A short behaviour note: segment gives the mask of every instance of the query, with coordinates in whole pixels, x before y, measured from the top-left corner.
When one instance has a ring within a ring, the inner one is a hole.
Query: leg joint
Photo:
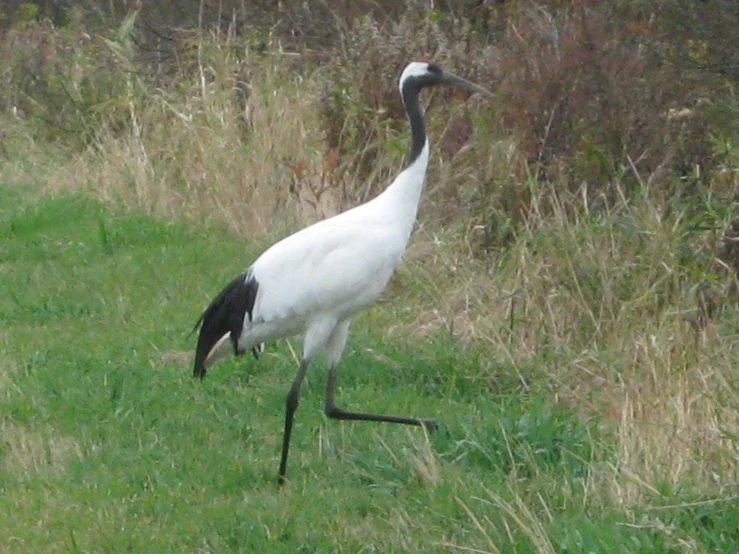
[[[286,398],[286,407],[289,412],[294,412],[297,408],[299,404],[299,390],[292,388],[289,392]]]
[[[342,417],[345,413],[345,411],[337,407],[333,403],[329,404],[328,401],[325,405],[324,411],[326,416],[331,419],[338,419]]]

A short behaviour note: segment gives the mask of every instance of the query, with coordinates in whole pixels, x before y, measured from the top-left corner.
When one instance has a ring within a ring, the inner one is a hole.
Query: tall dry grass
[[[123,133],[103,128],[94,144],[72,160],[60,179],[53,181],[52,188],[89,190],[107,200],[138,206],[150,213],[167,217],[221,220],[238,235],[257,237],[323,217],[336,211],[339,199],[335,195],[314,195],[312,187],[300,187],[301,181],[315,182],[324,174],[326,152],[314,106],[317,93],[291,73],[289,56],[278,53],[266,58],[251,56],[248,51],[232,57],[230,45],[211,42],[208,63],[203,59],[192,81],[179,83],[174,90],[159,89],[140,102],[129,102],[130,128]],[[248,91],[242,102],[236,102],[240,91]]]
[[[550,390],[552,397],[587,416],[595,416],[616,437],[618,464],[600,470],[603,489],[624,506],[633,506],[664,491],[694,486],[708,494],[735,496],[739,467],[739,391],[735,369],[738,344],[735,332],[736,307],[726,304],[719,315],[701,320],[700,287],[695,287],[695,272],[706,275],[709,268],[687,270],[678,253],[687,247],[680,214],[666,215],[647,191],[643,197],[621,203],[604,212],[589,215],[586,205],[575,217],[557,206],[551,214],[531,213],[512,247],[487,267],[474,260],[459,238],[449,233],[419,238],[434,241],[434,246],[414,245],[408,271],[425,286],[413,301],[420,308],[410,325],[424,339],[439,329],[449,329],[462,344],[482,345],[487,361],[476,375],[467,376],[493,385],[511,377],[500,372],[513,367],[522,386]],[[545,197],[539,190],[530,191],[535,205]]]

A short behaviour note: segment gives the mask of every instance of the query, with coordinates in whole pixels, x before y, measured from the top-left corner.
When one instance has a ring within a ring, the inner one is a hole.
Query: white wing
[[[334,313],[340,320],[373,302],[382,292],[397,266],[404,251],[406,242],[393,226],[384,221],[369,222],[346,217],[347,213],[319,223],[290,236],[268,249],[253,265],[253,274],[260,286],[255,305],[253,324],[276,321],[324,313]]]

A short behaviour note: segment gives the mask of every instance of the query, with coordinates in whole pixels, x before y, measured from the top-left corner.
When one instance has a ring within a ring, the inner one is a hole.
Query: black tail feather
[[[243,323],[247,314],[251,322],[259,285],[253,276],[248,272],[238,276],[222,290],[205,310],[194,326],[193,331],[200,329],[197,345],[194,367],[194,376],[202,379],[206,373],[205,362],[212,349],[223,336],[229,333],[235,355],[241,354],[238,349],[238,341],[243,329]],[[258,355],[256,347],[254,354]]]

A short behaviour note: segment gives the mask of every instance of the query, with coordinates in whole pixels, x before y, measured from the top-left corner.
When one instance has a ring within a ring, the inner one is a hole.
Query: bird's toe
[[[423,419],[422,418],[421,423],[425,430],[429,433],[434,433],[439,430],[439,426],[437,422],[433,420],[429,419]]]

